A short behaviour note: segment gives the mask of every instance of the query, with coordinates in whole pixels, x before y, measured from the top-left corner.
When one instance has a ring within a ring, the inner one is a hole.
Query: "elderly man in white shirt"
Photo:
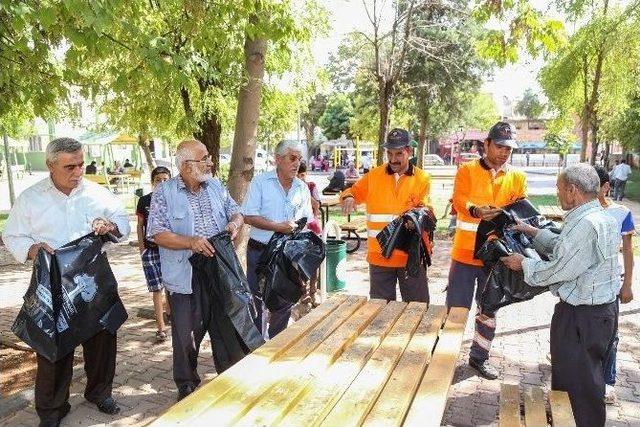
[[[282,140],[275,148],[276,162],[276,170],[265,172],[255,177],[252,181],[242,209],[246,223],[252,226],[247,247],[247,276],[248,282],[255,299],[258,315],[255,321],[256,326],[264,335],[266,327],[263,323],[263,310],[256,272],[257,263],[274,232],[289,234],[296,229],[296,220],[306,217],[308,222],[314,219],[310,193],[305,182],[298,178],[297,175],[301,160],[301,148],[299,144]],[[288,322],[291,312],[291,306],[276,312],[272,312],[269,319],[268,336],[272,338],[287,327]]]
[[[110,233],[120,240],[126,239],[130,231],[128,217],[120,201],[106,189],[97,184],[82,178],[84,167],[84,154],[80,142],[70,138],[59,138],[50,142],[46,151],[46,160],[50,176],[25,190],[18,198],[9,215],[3,235],[3,240],[15,259],[22,263],[35,259],[40,248],[51,252],[67,243],[92,232],[101,235]],[[97,405],[100,411],[109,414],[117,414],[120,410],[112,395],[112,384],[115,373],[117,337],[104,329],[83,344],[87,382],[84,395],[87,400]],[[35,403],[41,426],[57,426],[70,409],[68,401],[70,384],[73,371],[73,352],[54,364],[38,354],[35,390]]]

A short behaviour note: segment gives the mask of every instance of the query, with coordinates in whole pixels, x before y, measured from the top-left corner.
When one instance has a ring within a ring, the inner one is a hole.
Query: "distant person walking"
[[[622,159],[620,164],[616,165],[612,171],[611,177],[614,182],[613,200],[617,201],[621,201],[624,196],[625,187],[629,176],[632,172],[630,166],[627,164],[625,159]]]

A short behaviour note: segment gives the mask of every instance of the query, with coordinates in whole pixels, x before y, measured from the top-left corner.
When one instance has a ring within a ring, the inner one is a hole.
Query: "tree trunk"
[[[378,138],[377,161],[377,165],[383,165],[384,151],[382,145],[385,142],[388,131],[393,98],[393,83],[386,81],[384,81],[379,84],[380,93],[379,94],[379,125]]]
[[[419,120],[420,124],[419,133],[417,155],[418,158],[417,161],[418,166],[422,168],[424,166],[423,164],[425,151],[425,147],[427,143],[426,138],[426,133],[428,122],[428,105],[424,104],[421,108],[422,110],[419,114]]]
[[[236,120],[228,187],[231,195],[238,203],[242,203],[250,183],[253,178],[255,169],[254,161],[255,157],[258,123],[260,110],[262,83],[264,74],[267,43],[266,39],[251,39],[247,36],[245,40],[244,50],[245,60],[245,69],[248,78],[246,84],[239,90]],[[237,243],[238,254],[246,254],[246,247],[248,227],[246,226],[240,231]],[[243,265],[246,261],[244,256],[239,256]]]
[[[138,143],[143,153],[148,167],[150,172],[156,167],[155,160],[151,154],[148,137],[143,136],[143,134],[138,134]]]
[[[605,147],[604,151],[603,162],[602,166],[606,169],[608,169],[609,160],[611,147],[610,144],[611,143],[607,140],[605,143]]]
[[[592,114],[591,135],[592,140],[591,153],[591,157],[589,163],[594,166],[597,158],[598,147],[599,145],[598,135],[599,127],[598,119],[596,114]]]
[[[219,164],[219,153],[222,128],[219,118],[217,115],[210,113],[198,121],[198,130],[194,133],[194,137],[203,143],[211,156],[213,165],[212,165],[211,170],[214,175],[217,173]]]

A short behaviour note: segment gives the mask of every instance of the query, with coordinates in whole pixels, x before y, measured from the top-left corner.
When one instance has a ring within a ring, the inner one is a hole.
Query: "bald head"
[[[188,160],[200,160],[202,156],[196,155],[202,152],[207,153],[206,146],[198,140],[194,139],[187,139],[180,142],[177,147],[175,155],[177,169],[181,170],[185,161]]]

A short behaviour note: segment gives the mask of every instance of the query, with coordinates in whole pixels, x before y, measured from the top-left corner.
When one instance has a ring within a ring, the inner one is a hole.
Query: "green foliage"
[[[346,94],[337,93],[330,96],[323,114],[320,118],[319,123],[325,136],[329,139],[337,139],[344,135],[350,138],[350,122],[354,115],[354,108],[350,99]]]
[[[536,93],[530,88],[527,88],[521,99],[517,101],[515,108],[516,112],[524,116],[529,120],[539,118],[544,111],[546,106],[542,103],[539,99]]]
[[[557,152],[563,156],[569,153],[570,150],[575,141],[575,136],[572,131],[573,122],[569,116],[561,116],[548,122],[546,131],[543,137],[545,144],[545,148],[554,152]]]
[[[640,152],[640,91],[631,95],[628,107],[618,115],[612,119],[611,124],[608,128],[608,135],[611,139],[619,141],[626,150]]]
[[[32,117],[37,116],[48,118],[55,115],[58,105],[66,99],[67,87],[63,82],[63,74],[60,62],[55,57],[54,50],[61,47],[62,30],[49,1],[37,3],[31,1],[19,2],[11,0],[0,0],[0,121],[5,129],[17,128],[23,125],[14,120],[28,120]]]
[[[473,15],[479,23],[488,27],[481,36],[477,46],[479,54],[484,58],[496,62],[500,67],[510,63],[514,63],[518,60],[520,51],[524,50],[534,57],[544,52],[555,52],[562,48],[565,44],[566,37],[563,22],[548,18],[544,12],[535,8],[530,0],[509,0],[505,1],[485,0],[476,1]],[[496,25],[496,21],[504,25]]]
[[[269,85],[264,85],[262,93],[262,101],[258,129],[258,142],[267,150],[274,148],[277,143],[282,140],[286,132],[295,128],[300,107],[297,93],[287,93]]]
[[[461,119],[463,127],[473,129],[487,130],[499,120],[500,116],[496,105],[492,97],[486,93],[481,92],[476,94],[462,104],[462,108],[463,114]]]

